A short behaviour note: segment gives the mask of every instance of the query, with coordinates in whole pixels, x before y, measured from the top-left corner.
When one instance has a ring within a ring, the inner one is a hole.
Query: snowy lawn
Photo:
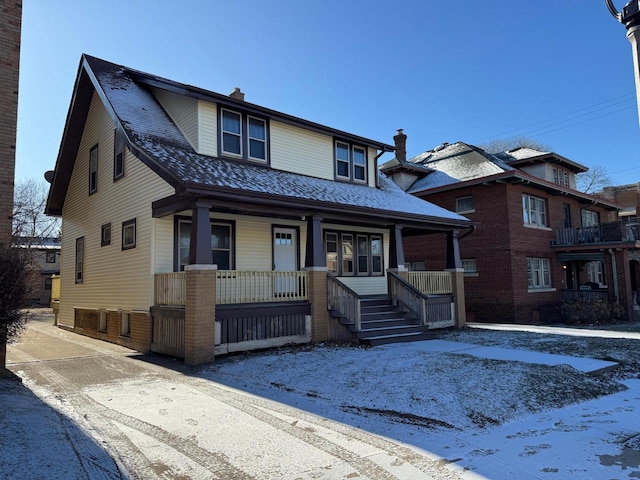
[[[459,430],[476,429],[499,425],[525,415],[561,407],[625,390],[625,386],[618,382],[619,373],[597,376],[582,373],[569,366],[552,366],[484,359],[470,356],[425,351],[422,341],[412,344],[398,344],[367,348],[328,345],[230,357],[202,370],[201,375],[208,379],[303,408],[313,399],[313,411],[337,420],[343,417],[336,412],[378,416],[387,422],[407,423],[427,427]],[[587,357],[591,354],[603,359],[615,359],[637,368],[639,340],[594,339],[534,334],[520,332],[495,332],[470,329],[441,335],[442,339],[485,345]],[[633,378],[638,373],[629,371],[625,378]]]

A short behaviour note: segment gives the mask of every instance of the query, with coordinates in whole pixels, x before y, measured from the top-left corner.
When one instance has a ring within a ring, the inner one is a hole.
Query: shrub
[[[610,324],[617,323],[623,320],[625,312],[624,308],[618,304],[612,304],[597,298],[593,303],[586,303],[571,299],[562,301],[560,308],[561,317],[564,322],[568,324],[587,324],[591,325]]]
[[[19,253],[15,251],[0,245],[0,342],[9,341],[13,339],[23,330],[26,323],[26,317],[22,314],[20,310],[25,307],[29,296],[28,281],[28,273],[27,268]]]

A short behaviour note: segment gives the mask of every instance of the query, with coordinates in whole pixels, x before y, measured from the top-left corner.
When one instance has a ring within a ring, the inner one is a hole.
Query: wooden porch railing
[[[308,300],[308,276],[306,271],[255,271],[217,270],[216,275],[216,304],[222,304],[297,301]]]
[[[423,293],[416,287],[393,272],[387,272],[389,294],[393,300],[406,309],[415,317],[419,320],[421,325],[429,326],[429,328],[441,328],[455,325],[453,298],[452,294],[439,294],[431,297]]]
[[[361,332],[361,305],[360,301],[361,297],[354,291],[342,282],[332,275],[328,273],[327,278],[328,310],[336,311],[350,322],[354,324],[357,332]]]
[[[307,272],[301,271],[256,271],[218,270],[216,274],[216,303],[221,304],[296,301],[308,300],[308,277]],[[186,302],[186,272],[167,273],[155,274],[155,305],[185,306]]]
[[[423,294],[449,294],[453,293],[453,289],[452,272],[440,271],[410,271],[408,274],[408,282]]]
[[[155,274],[155,305],[160,305],[183,306],[186,304],[186,276],[185,272],[173,272],[171,273],[163,273]]]

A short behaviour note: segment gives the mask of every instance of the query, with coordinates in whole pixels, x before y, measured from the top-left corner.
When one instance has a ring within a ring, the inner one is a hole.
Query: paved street
[[[94,340],[54,327],[51,315],[40,314],[32,321],[18,344],[8,347],[8,367],[41,397],[86,428],[134,478],[235,478],[280,478],[291,479],[330,478],[409,479],[413,478],[452,479],[460,478],[447,462],[429,454],[376,435],[198,377],[197,372],[172,359],[139,355],[125,348]],[[132,401],[124,403],[117,400],[126,394]]]

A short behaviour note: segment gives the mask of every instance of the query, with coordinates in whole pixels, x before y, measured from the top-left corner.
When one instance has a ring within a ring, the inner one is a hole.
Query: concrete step
[[[393,335],[382,335],[365,339],[361,341],[370,346],[375,346],[387,344],[409,342],[435,339],[435,334],[426,332],[418,332],[416,333],[412,333]]]
[[[362,340],[373,337],[385,336],[402,335],[412,333],[427,333],[429,328],[421,325],[406,325],[399,325],[391,327],[370,328],[364,329],[357,333],[358,338]]]

